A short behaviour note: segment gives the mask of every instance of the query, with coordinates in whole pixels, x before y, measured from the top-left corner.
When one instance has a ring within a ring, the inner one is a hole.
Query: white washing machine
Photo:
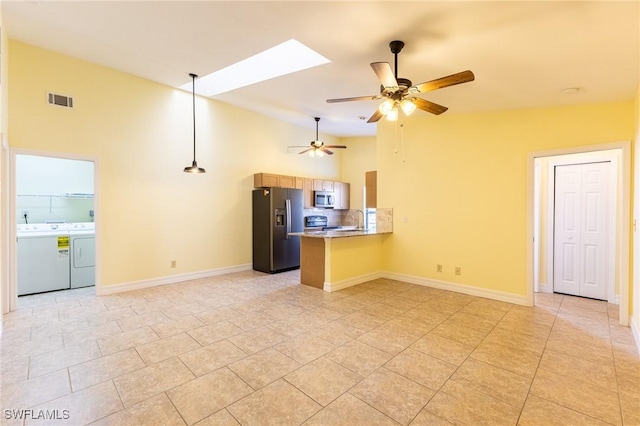
[[[63,223],[42,223],[38,224],[17,224],[17,284],[19,296],[69,288],[70,284],[69,238],[68,225]]]
[[[95,285],[95,223],[91,222],[84,222],[80,223],[73,223],[69,224],[69,231],[71,256],[70,263],[70,287],[75,288],[86,287]]]

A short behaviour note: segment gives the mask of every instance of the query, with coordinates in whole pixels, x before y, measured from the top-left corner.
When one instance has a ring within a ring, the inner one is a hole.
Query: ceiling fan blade
[[[353,101],[357,101],[374,100],[378,99],[382,96],[378,95],[373,95],[369,96],[351,97],[346,98],[342,98],[330,99],[326,100],[327,103],[348,102]]]
[[[307,149],[306,149],[298,153],[299,154],[304,154],[314,149],[315,148],[309,148]]]
[[[320,147],[322,148],[317,148],[320,150],[325,153],[329,155],[333,155],[333,152],[325,147]]]
[[[376,109],[372,116],[371,116],[367,122],[368,123],[372,123],[376,122],[382,118],[383,114],[377,109]]]
[[[388,62],[375,62],[370,64],[372,68],[382,83],[383,87],[388,88],[394,90],[394,91],[398,89],[398,84],[394,75],[392,68]]]
[[[437,115],[441,114],[448,110],[448,108],[444,106],[419,98],[415,98],[411,101],[420,109],[431,113]]]
[[[472,81],[475,79],[474,73],[469,70],[467,70],[462,72],[430,81],[415,85],[410,89],[410,92],[415,93],[412,89],[414,89],[418,92],[422,93],[439,89],[451,86]]]
[[[345,145],[325,145],[326,148],[339,149],[345,149],[348,147]]]

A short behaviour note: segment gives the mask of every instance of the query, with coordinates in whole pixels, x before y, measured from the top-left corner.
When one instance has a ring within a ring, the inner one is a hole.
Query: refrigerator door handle
[[[290,239],[289,233],[291,232],[291,202],[290,198],[285,200],[286,222],[286,226],[285,239]]]

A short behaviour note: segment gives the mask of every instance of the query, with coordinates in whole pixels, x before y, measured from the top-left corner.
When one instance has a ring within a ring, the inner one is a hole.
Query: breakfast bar
[[[301,236],[300,279],[302,284],[322,289],[329,292],[338,290],[362,283],[378,277],[381,269],[383,243],[392,233],[392,223],[391,208],[386,212],[382,211],[378,216],[377,225],[374,230],[352,229],[342,229],[318,231],[309,231],[290,234]]]

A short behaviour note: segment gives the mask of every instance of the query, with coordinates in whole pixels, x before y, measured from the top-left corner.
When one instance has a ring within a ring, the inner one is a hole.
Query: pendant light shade
[[[195,80],[198,76],[194,73],[189,74],[192,79],[192,95],[193,117],[193,158],[192,165],[184,168],[184,172],[189,173],[205,173],[206,171],[204,168],[198,167],[196,159],[196,130],[195,107]]]

